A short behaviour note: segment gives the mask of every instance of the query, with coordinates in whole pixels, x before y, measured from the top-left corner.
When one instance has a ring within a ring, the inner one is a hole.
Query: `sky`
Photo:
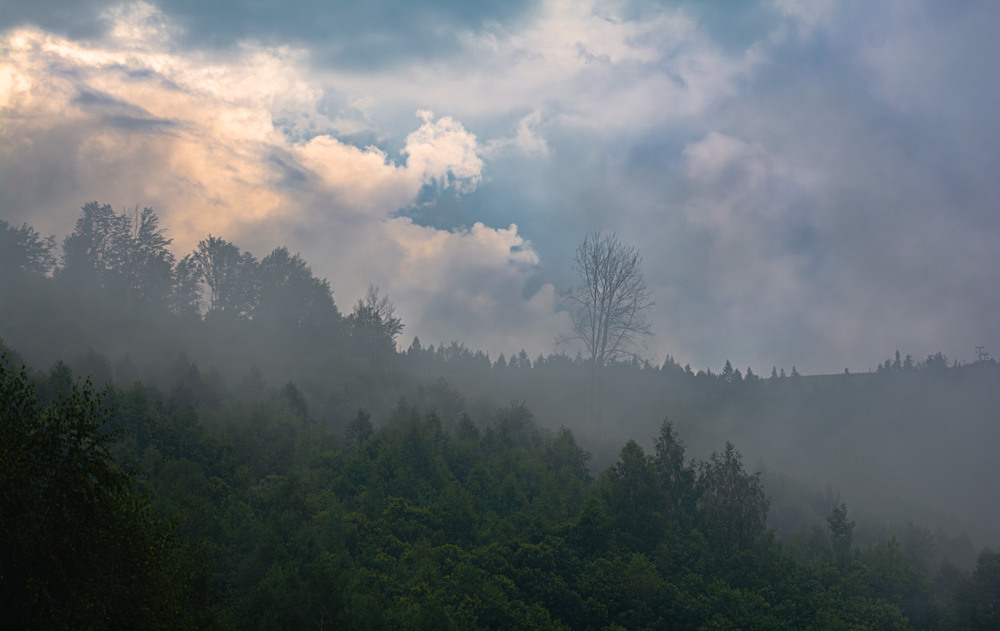
[[[88,201],[155,208],[180,257],[211,233],[262,257],[279,245],[301,254],[317,276],[329,279],[340,309],[347,312],[371,282],[391,297],[405,325],[400,345],[460,342],[496,357],[526,349],[531,356],[577,350],[555,342],[571,328],[562,292],[575,284],[574,250],[593,231],[611,232],[640,251],[654,305],[644,357],[719,371],[726,362],[767,375],[772,366],[806,373],[865,372],[898,350],[919,360],[939,351],[960,362],[974,361],[977,345],[1000,356],[1000,37],[1000,3],[990,0],[944,3],[929,0],[713,2],[602,1],[352,2],[230,0],[145,2],[25,0],[0,4],[0,218],[63,238]]]

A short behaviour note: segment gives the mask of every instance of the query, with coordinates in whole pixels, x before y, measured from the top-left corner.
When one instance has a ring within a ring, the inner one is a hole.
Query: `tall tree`
[[[695,491],[695,470],[685,462],[685,447],[672,423],[665,419],[661,425],[660,432],[654,443],[655,450],[653,464],[665,496],[666,508],[665,513],[675,523],[686,524],[694,513]]]
[[[202,277],[210,291],[208,313],[247,318],[252,316],[257,300],[257,278],[258,264],[255,258],[248,252],[242,253],[239,247],[221,238],[210,235],[201,241],[192,255],[197,264]]]
[[[641,258],[637,247],[624,245],[614,233],[606,234],[597,232],[586,237],[576,251],[573,265],[579,276],[579,283],[564,294],[570,305],[573,332],[565,337],[561,341],[580,341],[592,366],[591,407],[600,418],[600,399],[601,371],[608,362],[637,357],[637,349],[652,332],[647,316],[649,309],[654,305],[641,268]]]
[[[23,222],[21,228],[16,228],[0,218],[0,271],[5,271],[17,269],[24,271],[46,274],[51,270],[55,263],[55,259],[52,251],[55,245],[54,236],[44,238],[32,227]]]
[[[115,436],[104,430],[109,411],[88,385],[66,384],[54,401],[42,401],[23,370],[17,372],[0,354],[0,604],[10,628],[77,629],[195,627],[195,619],[188,619],[204,601],[197,592],[201,571],[182,542],[156,520],[145,499],[135,490],[134,477],[115,462],[110,449]]]
[[[96,202],[88,202],[83,208],[74,230],[64,241],[61,273],[74,280],[94,283],[103,291],[128,299],[167,304],[173,292],[173,270],[174,258],[168,247],[172,240],[166,237],[166,231],[159,226],[159,220],[152,208],[128,209],[117,215],[109,204],[100,205]]]
[[[352,337],[359,349],[369,360],[373,366],[378,366],[396,351],[395,340],[402,331],[404,326],[401,319],[395,316],[395,306],[387,295],[382,295],[377,286],[369,285],[365,298],[359,299],[348,319]]]
[[[696,483],[697,499],[697,508],[703,531],[711,544],[725,550],[751,548],[758,536],[764,532],[766,519],[770,503],[765,494],[758,474],[749,474],[743,469],[741,454],[728,441],[722,454],[713,453],[708,461],[699,463],[698,479]]]
[[[160,227],[158,218],[152,208],[146,207],[140,211],[137,206],[131,209],[127,209],[118,217],[114,246],[118,251],[117,259],[120,272],[124,282],[124,288],[128,295],[157,304],[166,305],[172,295],[174,255],[167,249],[173,240],[166,237],[166,230]]]
[[[171,301],[171,309],[176,313],[183,316],[199,316],[201,307],[201,284],[202,278],[198,263],[191,253],[176,263],[174,275],[175,279]]]
[[[827,519],[830,534],[831,546],[835,560],[841,567],[845,567],[849,562],[852,555],[853,531],[855,524],[853,520],[848,519],[846,504],[842,502],[839,507],[835,505]]]
[[[648,551],[655,547],[663,526],[663,492],[659,485],[655,462],[634,440],[629,440],[620,451],[619,460],[605,473],[603,494],[609,512],[615,519],[621,529],[632,539],[632,543],[641,550]]]
[[[99,205],[95,200],[84,205],[80,216],[77,220],[74,232],[65,238],[60,273],[77,281],[96,281],[99,286],[106,287],[116,267],[113,243],[117,218],[110,204]]]
[[[256,318],[284,328],[301,329],[335,321],[340,317],[333,300],[329,282],[315,277],[311,269],[298,254],[292,255],[286,247],[278,247],[261,261],[259,271],[259,301],[255,314]]]

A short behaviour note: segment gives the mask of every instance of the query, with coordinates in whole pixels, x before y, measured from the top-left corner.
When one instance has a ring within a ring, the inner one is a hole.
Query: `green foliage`
[[[133,477],[114,462],[109,447],[113,436],[102,432],[109,413],[88,386],[73,385],[53,402],[41,401],[24,373],[13,370],[2,357],[0,364],[0,594],[7,623],[16,628],[75,628],[79,629],[175,627],[202,623],[204,587],[197,564],[168,527],[158,525],[144,499],[133,490]]]
[[[699,463],[698,479],[696,484],[698,497],[698,520],[712,545],[724,551],[752,547],[764,531],[769,502],[760,483],[759,474],[748,474],[743,469],[740,454],[731,443],[727,442],[723,453],[713,453],[708,461]]]
[[[970,629],[983,630],[1000,628],[1000,554],[987,548],[981,552],[977,559],[976,567],[967,585],[962,585],[960,595],[960,618]]]
[[[846,504],[841,503],[839,507],[835,506],[827,520],[830,532],[830,541],[834,557],[839,564],[843,566],[850,562],[853,552],[852,547],[855,522],[848,519]]]
[[[922,528],[895,533],[855,527],[838,495],[805,497],[785,489],[773,510],[760,475],[748,473],[732,443],[705,461],[688,461],[678,428],[701,454],[732,436],[756,455],[771,435],[786,437],[785,464],[827,457],[877,468],[880,459],[860,458],[840,437],[863,430],[870,441],[921,454],[921,431],[946,453],[952,434],[982,435],[995,425],[989,408],[953,412],[951,403],[995,392],[996,363],[952,367],[940,353],[920,363],[898,354],[875,373],[816,378],[774,369],[766,381],[726,365],[719,375],[666,361],[660,369],[627,357],[601,359],[600,392],[608,417],[588,427],[588,384],[596,375],[584,359],[552,354],[532,362],[523,350],[493,361],[457,342],[424,348],[416,338],[404,355],[394,349],[403,324],[375,288],[342,320],[327,281],[316,279],[303,260],[280,246],[262,260],[211,235],[171,269],[165,236],[150,209],[122,214],[88,203],[64,250],[63,267],[50,278],[52,239],[1,225],[0,255],[11,264],[1,273],[0,330],[52,369],[32,377],[3,375],[2,601],[14,620],[56,627],[208,625],[206,595],[211,593],[215,620],[221,628],[570,628],[574,629],[709,628],[807,629],[997,628],[997,554],[984,550],[972,574],[972,544]],[[111,384],[102,399],[76,384],[70,366]],[[664,408],[680,421],[662,424],[650,443],[638,443]],[[936,478],[925,489],[950,488],[948,466],[929,468],[919,461]],[[924,418],[970,417],[944,435]],[[984,447],[969,462],[991,473],[994,454]],[[181,540],[192,541],[208,568],[202,573]],[[767,477],[769,494],[783,489]],[[172,532],[157,519],[175,520]]]
[[[402,403],[377,426],[371,414],[360,409],[342,439],[313,422],[300,390],[291,382],[272,390],[255,372],[243,383],[204,400],[179,387],[167,395],[142,384],[110,389],[102,401],[75,385],[66,365],[58,365],[40,378],[44,399],[31,394],[25,377],[4,376],[5,419],[29,419],[4,425],[4,522],[6,547],[2,574],[16,616],[42,615],[39,625],[102,628],[113,615],[136,626],[216,624],[222,628],[597,629],[713,628],[810,629],[991,628],[997,555],[986,550],[971,577],[953,569],[932,576],[912,537],[853,553],[852,526],[843,503],[829,515],[830,535],[806,530],[784,550],[764,524],[768,505],[758,476],[744,472],[739,452],[730,444],[707,460],[686,462],[683,443],[670,423],[664,422],[650,455],[634,440],[623,445],[617,461],[595,479],[589,472],[590,457],[569,429],[545,431],[522,402],[503,407],[481,428],[464,415],[448,430],[436,415]],[[177,516],[177,533],[198,543],[198,554],[210,563],[211,575],[205,578],[175,535],[156,526],[148,507],[131,489],[146,488],[156,514]],[[31,469],[20,455],[37,435],[49,445],[36,453],[62,454]],[[76,478],[46,474],[61,467],[87,472],[75,486],[58,483]],[[137,478],[124,473],[114,460],[143,463]],[[196,368],[180,366],[178,374],[187,385],[198,381]],[[216,429],[206,427],[196,409],[180,400],[200,402]],[[31,581],[8,568],[36,568]],[[60,551],[55,562],[35,550]],[[217,604],[207,615],[207,595]]]

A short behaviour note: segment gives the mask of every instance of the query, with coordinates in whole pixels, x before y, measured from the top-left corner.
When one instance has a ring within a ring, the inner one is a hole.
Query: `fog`
[[[1000,501],[990,489],[999,472],[994,448],[1000,438],[1000,369],[984,348],[978,361],[961,364],[939,353],[920,359],[893,351],[871,372],[802,376],[796,367],[700,369],[680,365],[670,357],[658,366],[638,357],[642,335],[634,336],[624,355],[597,364],[569,339],[559,352],[532,357],[522,349],[494,357],[459,341],[428,343],[405,335],[407,324],[396,314],[392,297],[373,286],[354,302],[333,299],[329,282],[315,277],[307,262],[279,247],[260,259],[222,238],[205,239],[189,255],[171,254],[168,227],[160,225],[154,210],[117,213],[109,206],[87,204],[73,232],[62,239],[46,239],[30,227],[4,225],[4,299],[0,309],[0,339],[32,367],[45,370],[61,360],[99,384],[110,380],[125,386],[138,379],[174,392],[192,368],[226,388],[254,381],[274,387],[291,382],[300,388],[312,414],[330,431],[343,432],[360,407],[384,420],[402,401],[438,415],[446,428],[454,428],[463,414],[484,428],[497,410],[513,401],[525,405],[542,428],[568,427],[594,456],[591,466],[595,475],[616,462],[621,445],[633,438],[649,450],[663,420],[672,421],[693,457],[705,459],[728,440],[740,449],[748,465],[776,483],[776,507],[771,524],[786,536],[802,524],[821,523],[827,508],[808,499],[809,494],[822,493],[849,504],[863,527],[882,528],[913,524],[970,537],[976,546],[996,546]]]
[[[863,564],[872,590],[857,610],[877,601],[929,628],[959,619],[966,588],[1000,545],[1000,363],[1000,298],[996,263],[1000,258],[1000,98],[998,4],[752,2],[735,4],[586,0],[459,4],[380,2],[348,7],[295,0],[282,4],[93,1],[6,5],[0,12],[0,349],[49,406],[87,379],[102,395],[115,432],[111,458],[136,469],[141,493],[188,537],[213,543],[219,589],[232,595],[221,627],[243,628],[244,603],[287,578],[287,593],[308,593],[287,534],[330,518],[330,542],[355,546],[336,572],[359,593],[378,593],[352,575],[364,520],[425,520],[435,546],[455,544],[439,524],[466,523],[465,551],[516,531],[563,544],[590,527],[635,577],[650,563],[663,578],[701,554],[731,556],[721,522],[748,526],[741,543],[855,580]],[[272,503],[273,485],[305,485],[303,506],[256,514],[299,514],[265,537],[244,507]],[[881,583],[879,563],[895,562],[897,537],[920,577],[908,601]],[[731,497],[714,506],[712,475],[728,467]],[[584,627],[584,588],[564,626]],[[241,525],[223,536],[208,527],[224,514]],[[392,534],[371,550],[413,552]],[[819,610],[805,624],[854,623]],[[916,607],[934,584],[936,614]],[[643,625],[605,612],[601,625]]]
[[[863,372],[898,347],[920,359],[939,351],[963,363],[975,360],[974,347],[1000,348],[996,285],[998,181],[998,84],[991,61],[1000,55],[991,25],[998,21],[996,3],[983,0],[948,9],[931,2],[809,6],[794,2],[760,2],[722,9],[689,2],[480,3],[472,10],[437,2],[418,12],[404,3],[386,2],[368,12],[298,1],[276,9],[238,1],[222,9],[198,3],[90,1],[4,8],[0,81],[0,218],[50,234],[67,234],[87,201],[156,208],[182,256],[209,234],[225,237],[262,257],[279,244],[301,254],[347,305],[371,283],[390,293],[411,334],[435,343],[455,339],[496,356],[525,348],[531,357],[551,354],[568,321],[557,292],[572,284],[571,255],[586,233],[612,231],[641,250],[654,304],[646,356],[660,364],[668,355],[696,367],[796,365],[803,373]]]

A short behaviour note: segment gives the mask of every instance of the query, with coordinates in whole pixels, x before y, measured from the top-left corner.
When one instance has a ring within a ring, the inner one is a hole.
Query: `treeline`
[[[83,206],[72,233],[64,238],[59,249],[54,236],[44,237],[26,223],[19,228],[0,219],[0,275],[5,284],[14,283],[18,273],[50,278],[55,291],[107,304],[110,309],[161,321],[168,313],[179,318],[172,323],[175,329],[194,319],[247,329],[259,341],[278,336],[283,344],[298,338],[316,355],[349,352],[378,365],[397,355],[396,342],[405,325],[395,314],[391,300],[372,286],[345,317],[335,303],[330,280],[317,278],[304,260],[281,245],[261,259],[220,237],[209,235],[192,251],[178,260],[170,249],[171,241],[153,209],[134,207],[117,214],[110,205],[94,201]],[[492,359],[486,353],[466,348],[460,341],[424,347],[416,336],[403,355],[414,365],[436,372],[454,371],[522,370],[553,363],[561,368],[586,363],[578,353],[574,358],[558,353],[531,359],[524,350]],[[749,365],[743,373],[727,360],[720,373],[678,365],[669,354],[660,366],[636,359],[610,361],[611,370],[655,370],[672,377],[735,385],[762,381]],[[959,366],[938,353],[921,362],[896,350],[895,359],[878,364],[878,373],[923,371],[939,373]],[[32,292],[46,294],[40,286],[13,285],[6,288],[11,292],[21,291],[20,299],[30,299]],[[794,365],[787,376],[784,368],[771,367],[770,380],[800,379]],[[13,300],[3,315],[6,322],[14,322],[23,310]],[[91,309],[72,309],[77,319],[103,315]],[[97,334],[90,337],[100,348],[117,345]]]
[[[1000,545],[994,525],[1000,521],[1000,499],[984,490],[996,476],[994,445],[1000,440],[995,420],[1000,414],[1000,367],[994,360],[962,365],[938,353],[921,360],[897,353],[873,372],[804,376],[795,369],[742,370],[726,361],[720,372],[680,365],[669,356],[662,362],[630,360],[610,363],[602,373],[600,415],[591,406],[592,371],[584,358],[557,353],[532,358],[523,350],[493,358],[458,341],[425,343],[415,337],[405,350],[396,350],[405,325],[395,314],[391,300],[372,286],[347,314],[335,301],[332,282],[315,276],[305,261],[280,245],[262,259],[219,237],[209,235],[191,252],[179,258],[170,253],[170,238],[151,209],[116,211],[94,201],[84,206],[72,233],[62,240],[0,221],[0,338],[17,348],[30,364],[44,366],[63,360],[78,374],[91,376],[96,384],[142,382],[169,392],[184,374],[188,396],[221,400],[228,388],[292,384],[319,425],[342,434],[360,407],[371,411],[374,419],[386,419],[401,402],[436,411],[449,432],[465,413],[480,427],[489,421],[496,409],[513,400],[525,403],[548,430],[567,425],[592,454],[595,472],[614,464],[622,443],[635,437],[648,450],[657,419],[668,415],[686,438],[690,452],[703,459],[727,441],[737,442],[749,461],[771,478],[790,476],[816,488],[832,484],[855,507],[861,539],[869,543],[882,536],[871,522],[916,522],[968,534],[977,545]],[[789,498],[776,492],[769,523],[786,539],[802,523],[822,525],[827,507],[804,509],[796,491]]]
[[[983,549],[970,572],[929,554],[925,541],[895,538],[859,547],[846,505],[830,506],[823,529],[804,529],[784,545],[766,524],[769,502],[759,476],[746,470],[738,449],[727,443],[706,459],[690,458],[675,428],[664,421],[648,450],[628,440],[612,465],[596,474],[571,429],[542,429],[524,404],[502,406],[481,426],[464,414],[448,429],[435,413],[402,402],[381,421],[360,409],[341,435],[318,422],[294,384],[271,389],[252,377],[231,388],[204,382],[196,365],[178,371],[168,388],[111,385],[97,398],[61,362],[47,372],[19,373],[5,360],[1,374],[3,529],[0,575],[5,613],[23,628],[104,628],[122,626],[210,628],[594,629],[725,628],[768,629],[994,629],[999,624],[1000,554]],[[59,476],[67,466],[85,475]]]
[[[556,353],[531,359],[524,350],[493,358],[458,341],[425,346],[415,336],[405,351],[396,351],[404,327],[389,297],[372,287],[345,316],[336,303],[330,281],[316,277],[302,257],[280,246],[261,259],[220,237],[209,235],[180,260],[170,250],[171,241],[152,208],[134,208],[117,214],[110,205],[93,202],[84,205],[73,229],[58,249],[55,236],[44,237],[25,223],[19,229],[0,219],[0,286],[6,299],[0,302],[0,337],[16,345],[31,361],[46,365],[62,360],[97,379],[140,380],[158,384],[181,355],[231,381],[241,379],[252,366],[267,380],[296,382],[320,417],[341,429],[359,405],[382,413],[417,386],[444,379],[464,394],[473,414],[488,415],[497,404],[516,398],[528,400],[542,418],[618,440],[648,433],[633,425],[634,419],[656,417],[668,398],[673,404],[672,415],[685,417],[684,408],[710,412],[720,400],[762,399],[760,386],[776,387],[781,394],[814,389],[816,380],[772,366],[769,378],[733,367],[728,359],[720,372],[678,365],[670,355],[660,364],[636,360],[610,362],[602,380],[606,403],[599,419],[586,410],[589,367],[583,357]],[[879,366],[878,375],[941,375],[963,369],[939,353],[917,362],[897,355]],[[867,384],[866,375],[844,375],[842,383]]]

